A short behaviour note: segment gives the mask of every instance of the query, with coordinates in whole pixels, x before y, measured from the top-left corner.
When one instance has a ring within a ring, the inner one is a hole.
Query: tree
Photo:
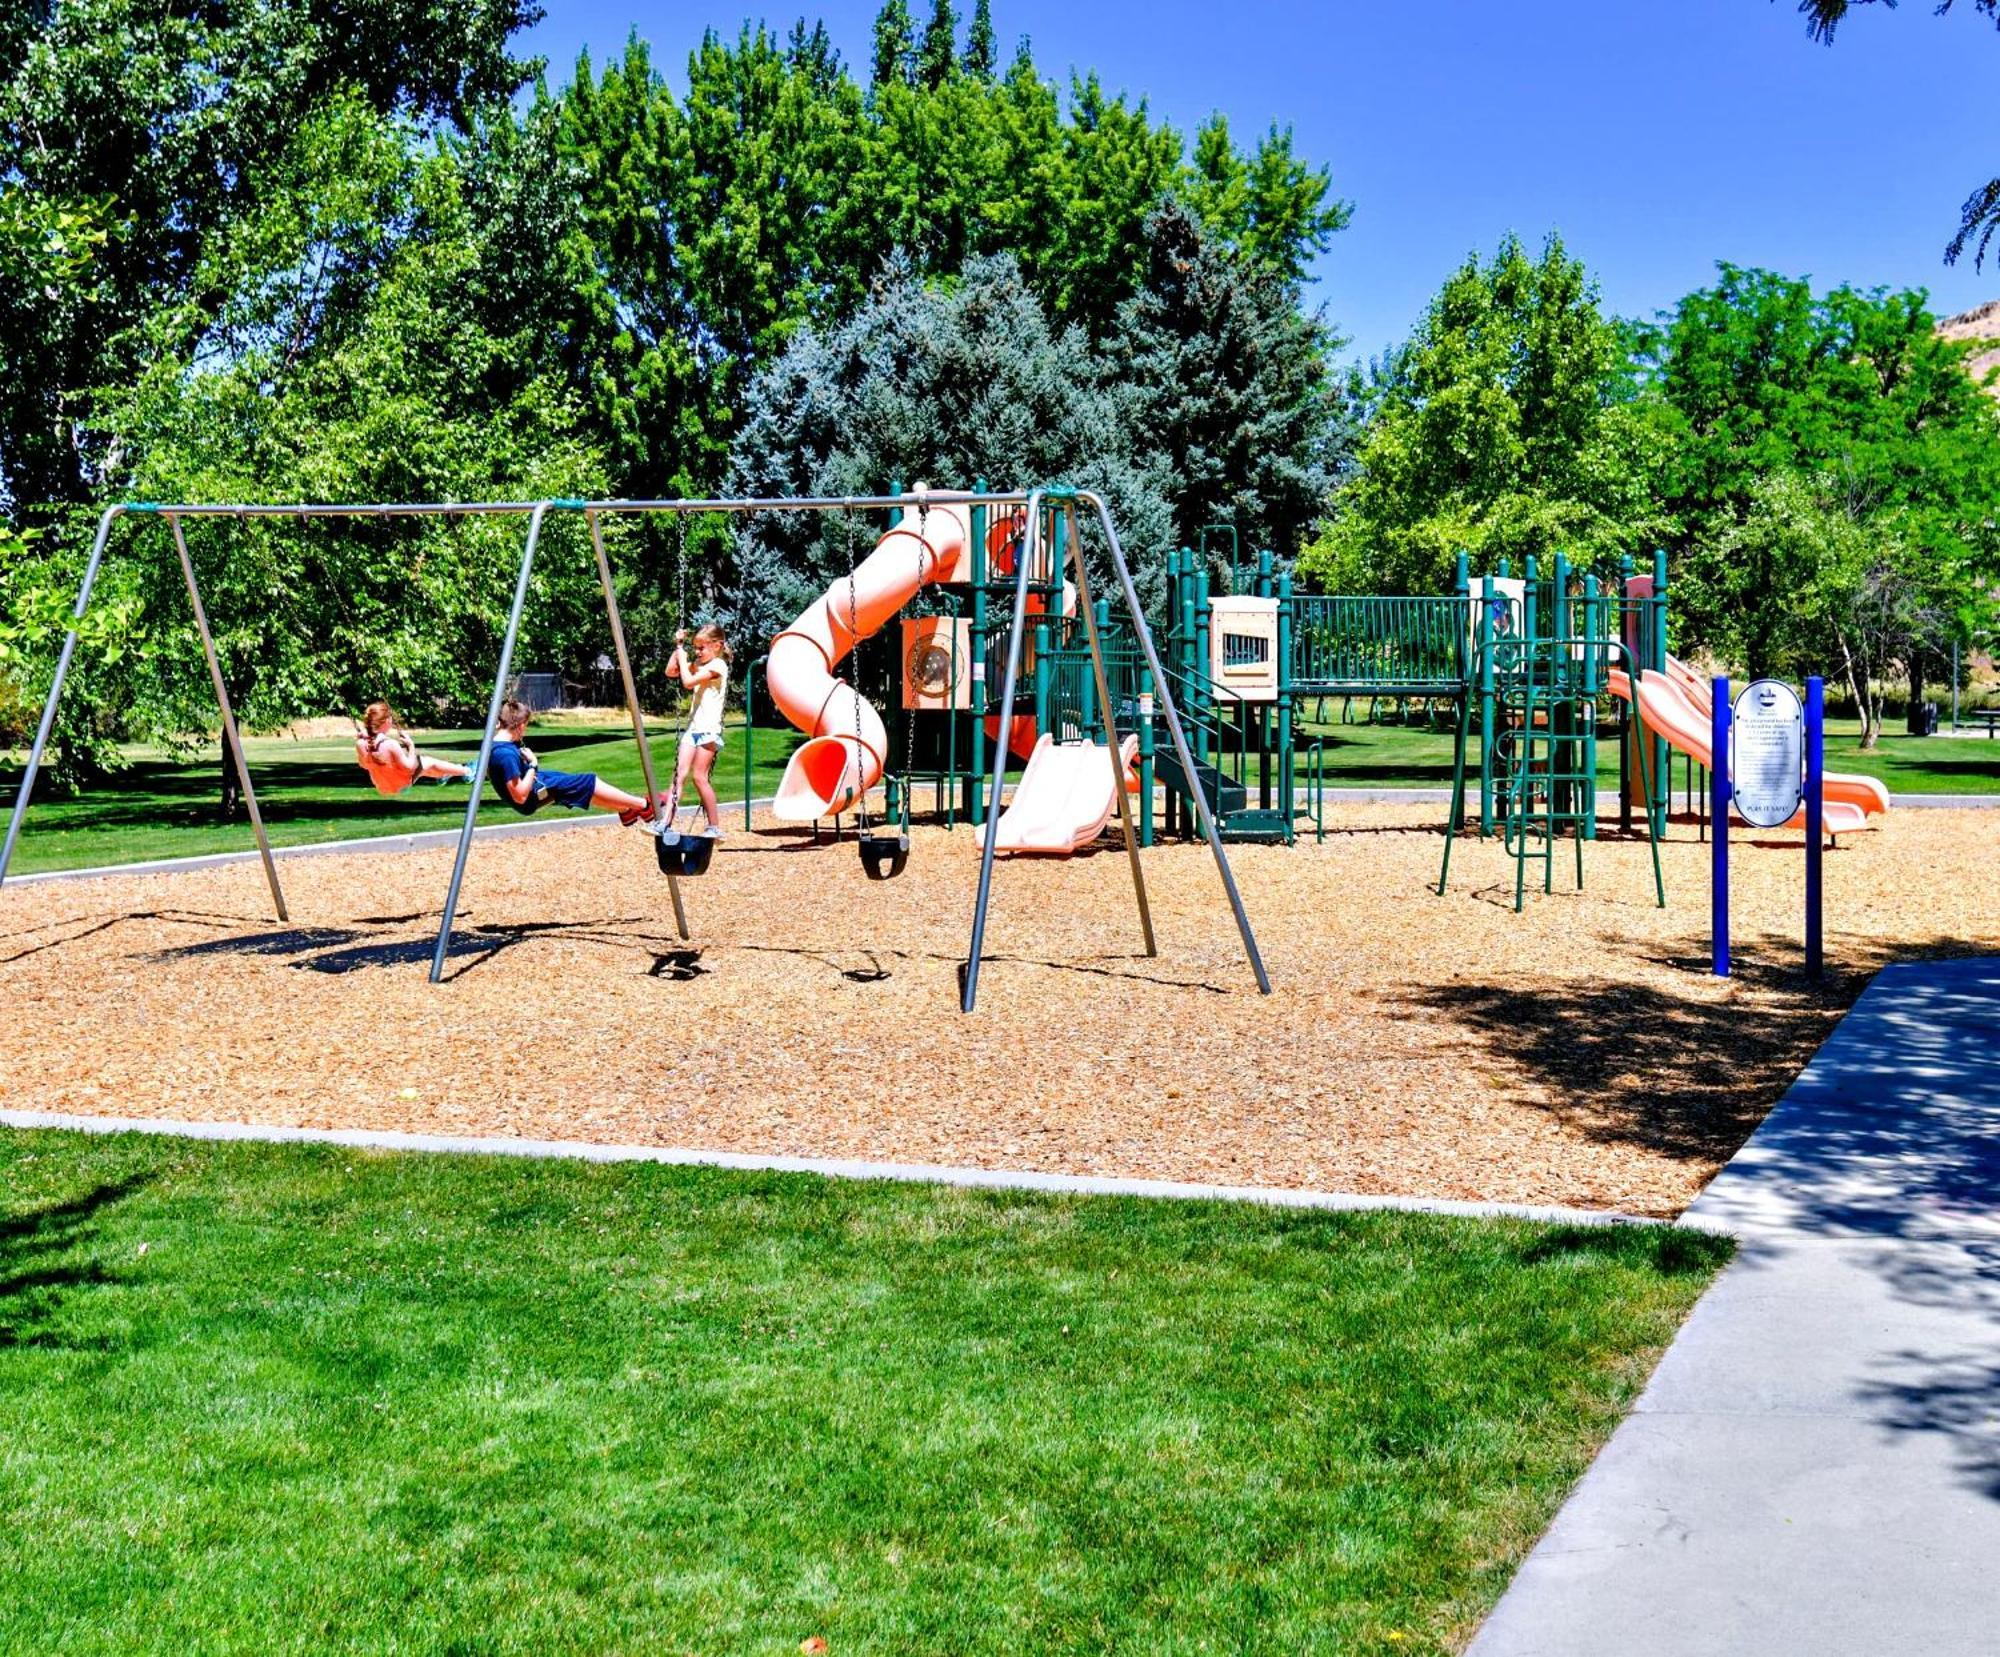
[[[1775,668],[1788,587],[1749,577],[1739,563],[1745,526],[1770,505],[1760,492],[1773,476],[1793,474],[1836,479],[1843,512],[1854,522],[1895,523],[1900,540],[1921,555],[1939,592],[1950,594],[2000,571],[2000,540],[1990,507],[2000,490],[2000,419],[1964,366],[1969,345],[1940,339],[1921,293],[1839,288],[1817,297],[1805,281],[1723,264],[1717,284],[1687,296],[1641,346],[1647,380],[1676,423],[1672,461],[1661,479],[1666,505],[1679,524],[1675,609],[1688,638],[1744,661],[1754,673]]]
[[[1312,168],[1294,154],[1292,130],[1273,124],[1250,157],[1244,157],[1233,145],[1226,118],[1218,114],[1198,129],[1183,191],[1210,233],[1251,262],[1292,283],[1303,282],[1309,260],[1329,248],[1333,236],[1351,221],[1352,204],[1332,197],[1330,171]]]
[[[1909,534],[1910,525],[1900,512],[1872,510],[1866,498],[1836,474],[1780,471],[1757,480],[1746,517],[1727,531],[1722,542],[1745,615],[1753,617],[1760,660],[1751,673],[1788,672],[1800,675],[1828,671],[1845,681],[1863,724],[1861,747],[1874,748],[1882,731],[1882,685],[1893,671],[1949,645],[1965,622],[1965,606],[1991,611],[1982,585],[1958,579]],[[1770,603],[1771,593],[1784,593],[1784,603]]]
[[[195,283],[210,241],[250,206],[251,180],[338,87],[377,112],[450,123],[519,87],[533,68],[507,54],[509,34],[540,16],[525,0],[309,0],[278,6],[234,0],[193,8],[172,0],[56,0],[9,14],[17,47],[0,82],[0,180],[44,203],[113,203],[91,304],[37,317],[35,349],[14,355],[0,397],[0,444],[14,497],[32,504],[86,499],[117,440],[89,422],[92,388],[129,381],[143,366],[134,329],[157,305],[213,302]],[[24,308],[33,302],[2,272],[0,312]]]
[[[963,60],[963,68],[968,75],[984,80],[991,80],[997,68],[997,41],[992,19],[991,0],[976,0]]]
[[[871,90],[877,90],[897,82],[908,84],[911,80],[914,55],[914,23],[906,0],[885,0],[874,21]]]
[[[1655,405],[1635,395],[1622,328],[1603,315],[1587,270],[1552,235],[1537,260],[1510,237],[1489,263],[1474,256],[1451,275],[1409,341],[1390,355],[1364,390],[1370,417],[1350,475],[1332,497],[1326,527],[1301,560],[1301,572],[1332,589],[1432,594],[1447,588],[1457,552],[1470,552],[1482,565],[1563,551],[1578,565],[1610,565],[1620,554],[1644,552],[1670,528],[1652,487],[1672,441]]]
[[[1098,490],[1110,501],[1124,544],[1136,553],[1166,546],[1171,520],[1156,477],[1130,450],[1129,436],[1086,338],[1078,328],[1054,328],[1010,257],[976,256],[951,283],[925,283],[907,260],[891,261],[867,302],[850,320],[826,331],[806,325],[751,383],[746,421],[735,448],[730,488],[747,495],[880,493],[896,480],[966,488],[982,476],[996,489],[1060,481]],[[714,601],[753,637],[785,624],[880,533],[830,516],[769,514],[743,520],[730,580]],[[1153,592],[1161,585],[1155,559],[1135,559]]]
[[[1972,192],[1961,208],[1960,226],[1945,249],[1944,260],[1947,265],[1955,264],[1969,244],[1975,249],[1975,268],[1981,268],[1994,234],[2000,231],[2000,178],[1989,180]],[[1808,34],[1831,47],[1838,24],[1846,17],[1852,3],[1873,4],[1878,0],[1799,0],[1798,10],[1808,18]],[[2000,23],[2000,0],[1973,0],[1975,10]],[[1941,15],[1951,10],[1954,0],[1939,0],[1934,12]],[[1880,0],[1892,8],[1897,0]]]
[[[920,85],[933,91],[943,86],[957,71],[956,44],[956,12],[950,0],[934,0],[932,15],[924,31],[917,58],[917,80]]]
[[[1171,196],[1156,208],[1146,224],[1148,263],[1144,285],[1123,307],[1106,349],[1112,386],[1137,444],[1160,456],[1178,544],[1192,545],[1205,525],[1223,519],[1234,523],[1246,547],[1272,546],[1289,559],[1332,483],[1337,395],[1325,359],[1341,343],[1301,309],[1292,283],[1207,240],[1192,212]]]
[[[557,376],[518,355],[531,343],[493,327],[490,307],[519,225],[471,208],[466,160],[344,96],[331,101],[251,183],[260,209],[214,243],[198,272],[202,289],[223,299],[161,313],[149,327],[150,368],[108,411],[134,459],[109,480],[119,491],[158,500],[449,500],[594,495],[606,488],[602,460],[574,436],[581,412]],[[496,655],[523,532],[519,520],[190,524],[189,533],[231,699],[251,727],[386,696],[410,706],[475,704]],[[125,656],[115,672],[92,675],[92,698],[119,707],[128,733],[177,740],[214,728],[212,696],[170,540],[137,533],[105,575],[105,602],[126,607]],[[566,663],[598,648],[594,569],[556,534],[535,586],[526,635],[544,658]]]

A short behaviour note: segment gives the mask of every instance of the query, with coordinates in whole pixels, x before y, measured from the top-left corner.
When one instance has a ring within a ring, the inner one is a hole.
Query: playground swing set
[[[1166,558],[1164,628],[1150,629],[1107,506],[1097,495],[1060,487],[994,492],[981,481],[970,491],[916,490],[869,497],[313,505],[118,505],[103,513],[0,854],[4,882],[113,525],[124,516],[167,522],[277,916],[290,919],[188,547],[184,520],[525,516],[528,528],[473,777],[486,778],[537,552],[548,517],[581,515],[589,536],[678,936],[691,937],[681,883],[709,872],[714,836],[677,832],[677,808],[659,792],[602,524],[611,514],[667,514],[681,532],[681,616],[686,617],[685,521],[696,514],[837,513],[844,516],[845,571],[744,670],[745,813],[749,819],[757,686],[806,740],[791,754],[771,808],[778,821],[819,825],[855,815],[859,861],[871,882],[895,879],[908,867],[913,791],[927,780],[943,825],[981,824],[981,862],[960,1005],[973,1011],[996,853],[1066,856],[1093,844],[1117,818],[1147,956],[1158,953],[1139,852],[1166,837],[1207,839],[1260,991],[1270,986],[1225,853],[1224,842],[1293,843],[1304,817],[1323,839],[1326,739],[1300,727],[1306,699],[1420,700],[1455,715],[1451,806],[1436,891],[1447,891],[1455,838],[1474,818],[1481,838],[1499,834],[1514,864],[1515,909],[1522,908],[1532,866],[1552,892],[1558,839],[1571,838],[1579,890],[1586,842],[1598,837],[1599,708],[1615,713],[1621,832],[1639,815],[1651,847],[1654,901],[1665,906],[1658,843],[1666,832],[1673,751],[1688,762],[1688,796],[1712,768],[1705,685],[1668,652],[1666,555],[1642,573],[1628,557],[1609,591],[1561,556],[1475,578],[1460,554],[1450,594],[1398,596],[1300,594],[1267,550],[1245,564],[1232,526],[1216,526]],[[858,686],[866,647],[900,616],[900,745]],[[1879,782],[1827,773],[1821,822],[1831,834],[1866,827],[1890,802]],[[441,981],[478,813],[478,786],[468,801],[430,968]],[[1122,604],[1094,595],[1080,526],[1093,518]],[[855,559],[856,513],[893,514],[866,558]],[[879,821],[868,803],[877,785],[886,796]],[[1023,767],[1003,804],[1010,761]]]
[[[1012,590],[1012,623],[1005,633],[1002,704],[1011,707],[1019,690],[1032,572],[1065,586],[1065,556],[1083,602],[1085,643],[1094,660],[1099,709],[1116,732],[1077,518],[1087,511],[1097,522],[1129,619],[1130,634],[1157,679],[1161,668],[1108,507],[1095,494],[1056,486],[1028,491],[917,491],[910,496],[375,504],[118,504],[103,512],[0,851],[0,884],[4,882],[52,730],[84,617],[115,526],[123,518],[165,520],[173,540],[233,762],[278,920],[291,920],[187,542],[185,520],[526,517],[526,536],[431,964],[431,982],[442,981],[479,808],[479,781],[487,776],[538,548],[550,515],[582,515],[592,547],[678,936],[691,937],[681,880],[705,873],[715,845],[711,836],[678,836],[663,810],[602,527],[607,515],[895,511],[899,517],[871,555],[790,628],[780,634],[765,662],[768,689],[809,735],[789,763],[776,814],[794,822],[865,809],[866,794],[882,776],[888,750],[879,715],[832,670],[857,642],[908,600],[901,575],[877,592],[873,583],[900,555],[917,577],[910,590],[941,578],[991,521],[1007,526],[1000,538],[1019,548],[1003,583]],[[969,952],[961,973],[961,1010],[974,1011],[996,850],[1001,844],[1008,743],[996,742]],[[1114,740],[1098,753],[1123,830],[1146,955],[1158,952],[1125,786],[1124,748]],[[1269,994],[1269,981],[1214,821],[1198,810],[1258,991]],[[869,879],[892,879],[908,862],[907,814],[899,832],[878,832],[863,819],[860,855]],[[1192,771],[1185,732],[1170,694],[1158,708],[1173,747]]]

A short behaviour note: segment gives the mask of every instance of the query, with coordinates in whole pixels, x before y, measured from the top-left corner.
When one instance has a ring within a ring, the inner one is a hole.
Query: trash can
[[[1939,704],[1934,701],[1913,702],[1910,707],[1907,722],[1908,734],[1915,736],[1933,736],[1937,734],[1940,724]]]

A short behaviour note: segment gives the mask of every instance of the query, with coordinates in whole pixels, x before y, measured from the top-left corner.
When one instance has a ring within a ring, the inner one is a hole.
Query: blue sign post
[[[1713,975],[1726,978],[1730,975],[1728,856],[1727,847],[1731,784],[1730,755],[1731,688],[1727,676],[1716,676],[1712,682],[1711,770],[1712,774],[1711,803],[1712,888],[1711,915]]]
[[[1805,879],[1805,954],[1807,974],[1816,978],[1823,969],[1822,892],[1824,773],[1824,680],[1816,676],[1807,678],[1804,711],[1805,758],[1806,860]]]

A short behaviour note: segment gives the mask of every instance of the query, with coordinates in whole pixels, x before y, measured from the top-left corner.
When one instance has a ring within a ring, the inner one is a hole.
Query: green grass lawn
[[[1976,738],[1915,738],[1892,731],[1884,733],[1875,751],[1861,752],[1859,721],[1829,720],[1826,763],[1830,770],[1861,773],[1881,778],[1893,792],[1980,794],[2000,794],[2000,742]],[[1339,700],[1328,698],[1328,722],[1303,721],[1301,740],[1323,739],[1328,786],[1447,788],[1452,783],[1454,733],[1417,724],[1339,724]],[[1618,772],[1617,743],[1607,737],[1599,746],[1599,775],[1604,786],[1614,786]],[[1684,762],[1675,756],[1673,786],[1682,787]],[[1309,716],[1316,711],[1309,698],[1303,712]]]
[[[218,823],[220,749],[216,747],[181,762],[156,749],[132,749],[130,766],[105,787],[76,798],[57,798],[37,791],[18,845],[13,872],[25,873],[249,849],[255,844],[247,822]],[[279,737],[247,739],[252,778],[273,844],[290,845],[460,827],[466,798],[463,784],[424,782],[396,797],[381,797],[355,762],[352,741],[302,742]],[[613,783],[639,793],[644,780],[629,725],[584,724],[552,714],[536,719],[528,740],[545,763],[558,770],[598,772]],[[758,797],[770,794],[800,736],[788,728],[757,730],[751,787]],[[743,800],[744,750],[740,720],[725,729],[727,747],[717,763],[717,793],[725,805]],[[460,729],[420,732],[421,745],[448,758],[470,760],[477,752],[479,731]],[[661,789],[671,784],[678,725],[653,721],[647,730]],[[480,814],[481,824],[522,821],[488,786]],[[19,765],[0,766],[0,801],[11,807],[21,776]]]
[[[84,867],[251,848],[248,824],[216,821],[219,752],[212,749],[185,763],[154,749],[133,749],[132,764],[109,785],[80,798],[36,797],[16,855],[15,873]],[[457,827],[462,821],[465,797],[461,785],[426,783],[394,799],[378,796],[353,761],[351,743],[262,738],[249,741],[253,776],[274,844],[288,845]],[[1834,721],[1829,733],[1828,768],[1875,774],[1897,792],[2000,794],[2000,741],[1885,735],[1874,753],[1859,752],[1857,722]],[[1342,724],[1302,722],[1302,739],[1322,738],[1329,787],[1449,787],[1452,771],[1453,735],[1418,724]],[[530,740],[549,764],[564,770],[593,770],[636,792],[643,780],[628,728],[550,718],[537,721]],[[758,728],[751,791],[760,798],[772,792],[800,735],[789,728]],[[744,747],[739,723],[718,766],[719,795],[725,804],[742,802]],[[454,758],[476,751],[476,730],[423,732],[424,744]],[[670,782],[676,726],[648,726],[661,786]],[[1607,788],[1617,781],[1616,743],[1607,739],[1600,748],[1600,777]],[[481,823],[520,821],[488,788]],[[21,775],[18,766],[0,766],[0,806],[10,806]],[[933,791],[919,784],[917,809],[928,810]],[[1675,758],[1674,785],[1684,785],[1684,763]]]
[[[0,1650],[42,1653],[794,1653],[816,1635],[835,1653],[1447,1651],[1488,1607],[1727,1253],[1726,1242],[1684,1233],[838,1183],[808,1177],[6,1131],[0,1155]]]

